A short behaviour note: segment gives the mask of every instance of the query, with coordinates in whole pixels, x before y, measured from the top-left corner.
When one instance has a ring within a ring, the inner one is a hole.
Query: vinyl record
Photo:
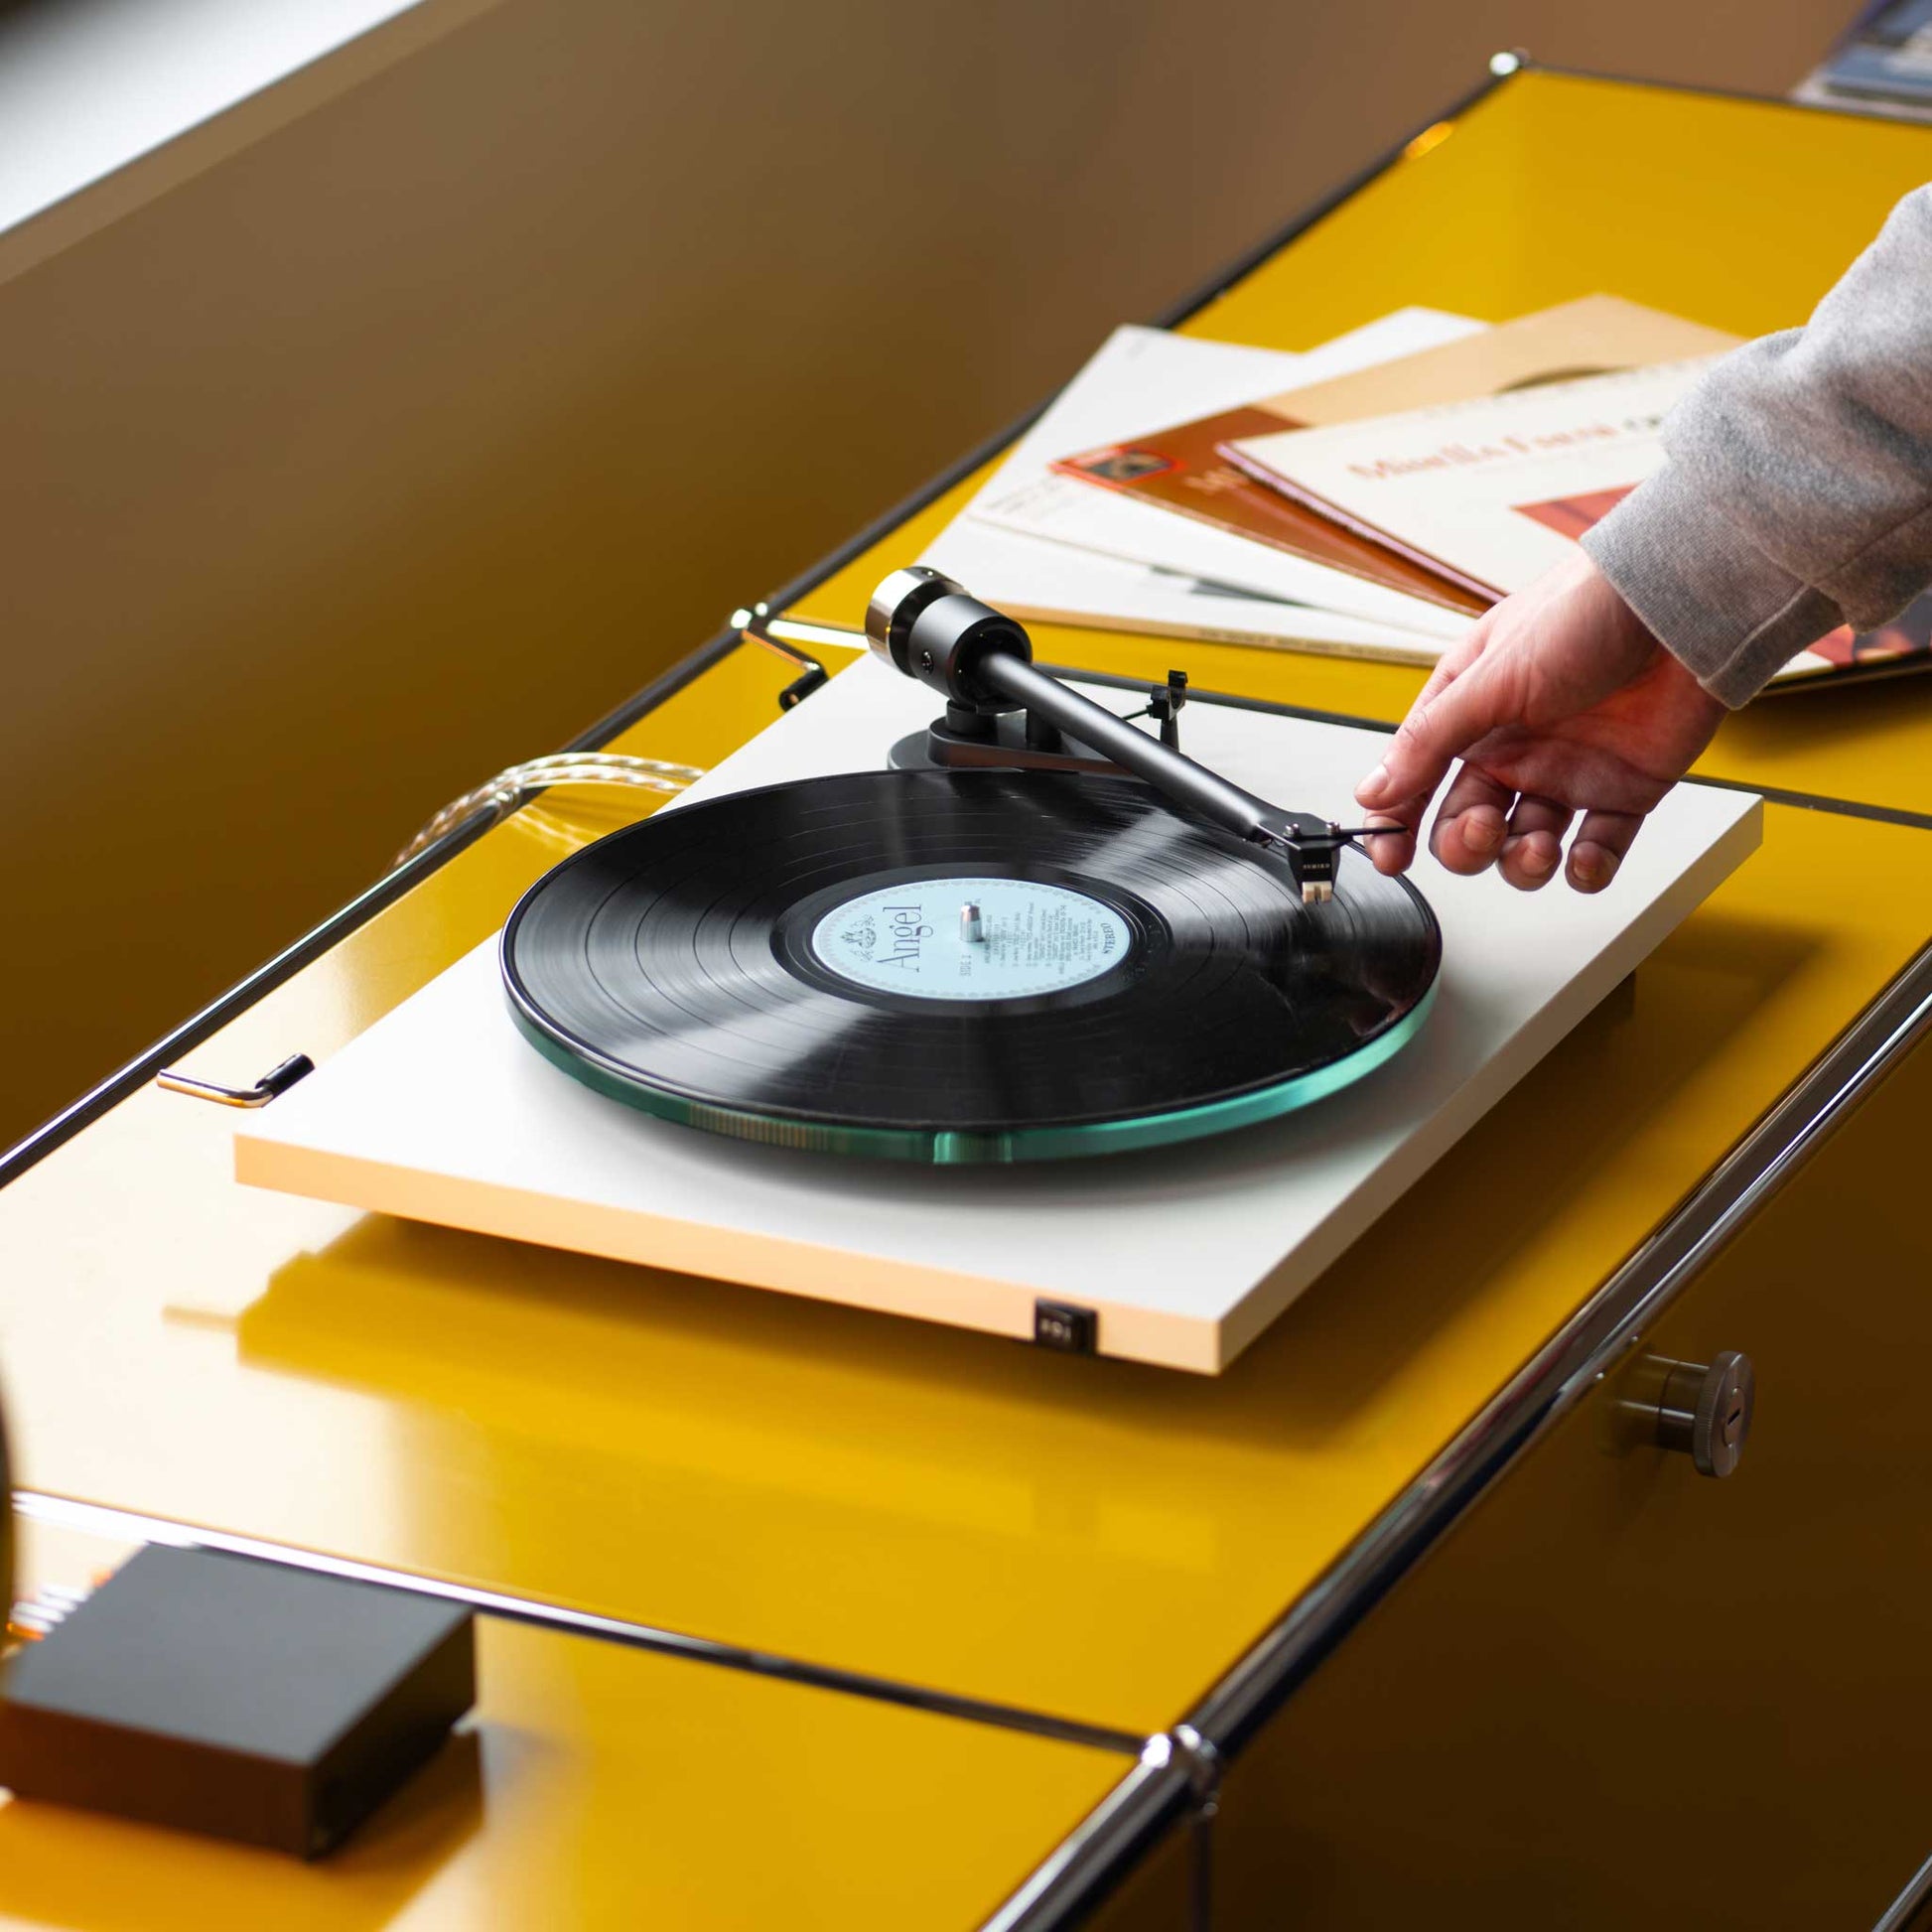
[[[502,937],[502,970],[514,1020],[546,1056],[599,1091],[694,1127],[771,1144],[939,1163],[1006,1162],[1102,1153],[1195,1138],[1282,1114],[1346,1084],[1387,1059],[1421,1025],[1440,961],[1440,929],[1421,896],[1346,850],[1331,901],[1306,906],[1285,863],[1219,830],[1179,816],[1137,780],[1034,772],[877,771],[753,790],[664,812],[586,848],[539,881],[513,910]]]

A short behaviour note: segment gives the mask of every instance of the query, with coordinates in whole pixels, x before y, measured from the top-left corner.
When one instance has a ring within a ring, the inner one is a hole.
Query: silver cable
[[[492,823],[519,809],[538,793],[559,785],[628,786],[674,796],[705,774],[699,767],[624,755],[582,752],[543,756],[511,766],[439,810],[398,854],[394,865],[401,865],[450,832],[481,816]]]

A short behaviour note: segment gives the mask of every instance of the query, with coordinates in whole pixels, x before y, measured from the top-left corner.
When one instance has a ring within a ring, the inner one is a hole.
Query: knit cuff
[[[1787,660],[1845,621],[1836,604],[1768,558],[1676,465],[1666,465],[1584,536],[1582,544],[1609,582],[1664,646],[1714,695],[1732,709],[1744,705]]]

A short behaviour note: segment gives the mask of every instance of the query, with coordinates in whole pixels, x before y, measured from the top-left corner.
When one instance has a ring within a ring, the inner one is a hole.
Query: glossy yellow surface
[[[980,1922],[1123,1773],[1120,1756],[485,1619],[478,1621],[479,1705],[450,1746],[330,1860],[317,1863],[0,1795],[0,1927],[154,1932],[276,1927],[278,1932],[621,1926],[735,1932],[751,1927],[957,1931]],[[27,1583],[85,1586],[128,1553],[89,1537],[26,1526]]]
[[[25,1479],[44,1488],[515,1589],[791,1654],[1142,1730],[1165,1725],[1366,1527],[1393,1493],[1636,1244],[1921,943],[1932,898],[1932,833],[1773,809],[1763,850],[1642,969],[1633,1006],[1600,1011],[1218,1382],[1040,1353],[988,1338],[396,1222],[236,1187],[229,1178],[230,1116],[178,1095],[139,1093],[0,1196],[0,1341]],[[191,1056],[209,1077],[247,1079],[295,1049],[325,1055],[490,930],[568,831],[605,830],[590,808],[545,801],[546,830],[528,814],[495,833]],[[625,737],[624,748],[706,764],[771,717],[782,668],[739,652]],[[1370,670],[1279,655],[1186,647],[1199,681],[1368,713]],[[1539,79],[1507,90],[1480,115],[1565,94],[1585,119],[1622,97],[1639,120],[1734,106]],[[1159,668],[1176,647],[1042,630],[1042,653],[1085,664]],[[1306,312],[1308,341],[1415,295],[1357,279]],[[820,601],[844,616],[881,569],[875,557]],[[1480,116],[1413,168],[1442,169],[1475,148]],[[1499,311],[1576,290],[1522,287]],[[1500,193],[1505,171],[1469,178],[1467,194]],[[1527,277],[1527,248],[1491,247]]]
[[[1533,71],[1511,80],[1452,124],[1451,135],[1387,172],[1183,327],[1186,334],[1301,350],[1411,303],[1498,321],[1596,291],[1608,291],[1746,336],[1797,325],[1874,233],[1899,196],[1932,177],[1932,128]],[[1729,721],[1698,768],[1713,777],[1932,813],[1932,675],[1873,686],[1764,699]],[[1037,625],[1043,657],[1156,677],[1169,662],[1183,662],[1199,684],[1395,722],[1422,684],[1414,668],[1170,640],[1137,640]],[[967,485],[802,601],[799,610],[847,624],[861,621],[866,596],[888,569],[913,558],[972,491]]]

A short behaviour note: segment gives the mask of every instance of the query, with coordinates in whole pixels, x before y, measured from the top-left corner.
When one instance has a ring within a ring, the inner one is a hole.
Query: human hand
[[[1471,876],[1495,864],[1511,886],[1534,892],[1557,874],[1564,836],[1577,812],[1584,814],[1571,848],[1566,876],[1574,889],[1590,894],[1607,886],[1647,815],[1710,741],[1725,710],[1667,652],[1583,551],[1491,610],[1443,657],[1394,738],[1383,761],[1356,789],[1371,822],[1395,828],[1367,840],[1377,870],[1397,874],[1412,864],[1423,816],[1456,757],[1463,761],[1434,820],[1430,850],[1449,871]]]

